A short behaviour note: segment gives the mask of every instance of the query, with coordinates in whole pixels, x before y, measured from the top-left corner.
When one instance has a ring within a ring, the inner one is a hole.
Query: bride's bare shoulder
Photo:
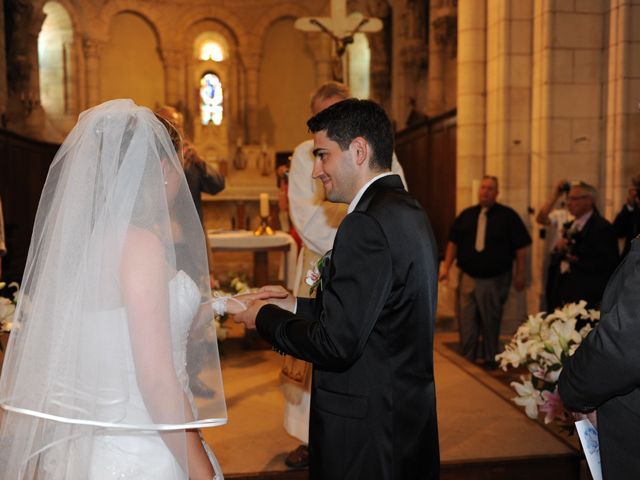
[[[164,258],[164,248],[162,242],[155,233],[147,229],[134,226],[130,226],[127,231],[125,236],[123,248],[123,255],[125,258],[134,256],[139,259]]]

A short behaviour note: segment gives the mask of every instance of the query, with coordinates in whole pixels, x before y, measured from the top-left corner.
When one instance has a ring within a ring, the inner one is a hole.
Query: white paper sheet
[[[582,446],[593,480],[602,480],[601,462],[600,458],[598,434],[596,429],[587,418],[576,422],[575,423],[576,429],[581,442]]]

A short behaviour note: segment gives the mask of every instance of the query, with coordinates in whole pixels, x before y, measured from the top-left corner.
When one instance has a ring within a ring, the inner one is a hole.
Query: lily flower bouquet
[[[545,415],[544,420],[546,424],[556,421],[561,427],[573,428],[573,420],[564,407],[558,393],[557,383],[562,367],[562,359],[573,354],[587,334],[594,328],[600,317],[600,312],[596,310],[587,310],[585,300],[578,303],[571,303],[549,314],[542,312],[529,316],[526,322],[521,325],[503,352],[495,357],[504,371],[511,367],[516,368],[525,366],[530,374],[521,376],[521,382],[512,382],[511,385],[518,395],[512,400],[518,405],[524,407],[527,416],[536,420],[542,411]]]

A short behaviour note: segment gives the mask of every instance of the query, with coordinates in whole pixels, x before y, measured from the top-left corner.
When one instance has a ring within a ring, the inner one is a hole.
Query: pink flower
[[[553,392],[544,390],[542,393],[542,397],[544,401],[543,405],[539,409],[540,411],[545,412],[545,424],[548,424],[557,418],[562,419],[565,415],[565,409],[556,387]]]
[[[316,270],[308,270],[307,273],[305,281],[308,286],[313,286],[317,283],[320,278],[320,273]]]

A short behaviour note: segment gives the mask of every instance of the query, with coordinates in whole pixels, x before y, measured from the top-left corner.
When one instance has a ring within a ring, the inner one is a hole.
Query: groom
[[[314,160],[313,177],[321,180],[329,201],[349,204],[348,214],[338,229],[332,249],[323,259],[316,299],[295,298],[289,294],[284,299],[274,299],[278,306],[258,300],[245,312],[236,316],[236,320],[254,328],[278,350],[313,363],[310,429],[310,476],[311,480],[362,479],[437,479],[439,474],[439,456],[433,366],[433,337],[437,289],[437,263],[434,239],[428,218],[416,200],[404,190],[400,177],[390,172],[394,135],[390,121],[380,106],[368,100],[348,99],[335,104],[311,118],[307,124],[314,137]],[[278,295],[278,287],[264,287]]]

